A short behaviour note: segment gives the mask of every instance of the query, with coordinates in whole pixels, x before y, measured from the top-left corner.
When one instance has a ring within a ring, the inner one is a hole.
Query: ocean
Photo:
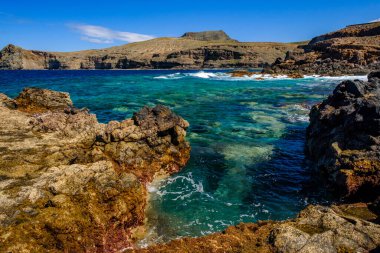
[[[321,77],[311,76],[301,79],[289,79],[283,76],[276,78],[265,76],[263,80],[256,80],[257,76],[242,78],[232,78],[223,70],[189,71],[168,70],[110,71],[95,70],[89,71],[61,71],[0,71],[0,92],[14,98],[25,87],[38,87],[69,92],[76,107],[85,107],[97,115],[99,121],[105,123],[111,120],[122,120],[130,117],[144,106],[165,105],[190,122],[187,138],[192,148],[190,161],[182,171],[160,182],[149,185],[150,199],[148,214],[148,235],[139,245],[145,245],[152,242],[163,241],[184,236],[199,236],[222,230],[230,225],[267,219],[280,220],[294,217],[305,206],[312,203],[329,203],[333,199],[320,185],[314,183],[314,176],[304,155],[305,132],[308,124],[310,107],[326,98],[340,81],[347,78],[367,79],[364,77]]]

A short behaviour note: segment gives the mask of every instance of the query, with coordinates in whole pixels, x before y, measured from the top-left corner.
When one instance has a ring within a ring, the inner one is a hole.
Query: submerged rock
[[[121,122],[112,121],[107,124],[99,124],[95,116],[84,110],[74,108],[68,94],[35,88],[25,89],[14,101],[0,93],[0,144],[0,252],[116,252],[132,245],[133,229],[144,224],[147,189],[145,184],[152,180],[156,174],[168,174],[178,171],[188,161],[190,148],[185,139],[187,122],[163,106],[147,107],[136,113],[133,119],[128,119]]]
[[[380,195],[380,85],[379,72],[369,74],[369,82],[359,81],[344,81],[336,87],[332,95],[320,104],[313,107],[310,114],[310,124],[307,130],[307,137],[306,150],[307,154],[314,162],[316,168],[324,174],[328,181],[330,186],[347,197],[355,197],[361,200],[373,200]]]

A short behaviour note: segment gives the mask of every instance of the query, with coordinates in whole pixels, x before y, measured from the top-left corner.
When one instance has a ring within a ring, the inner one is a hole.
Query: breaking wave
[[[250,76],[236,77],[232,77],[230,73],[226,72],[212,72],[200,71],[193,73],[182,73],[180,72],[164,75],[157,76],[153,79],[173,80],[187,78],[195,78],[215,80],[232,81],[255,81],[276,80],[294,80],[286,75],[275,75],[257,73]],[[303,79],[307,79],[332,80],[336,81],[343,80],[353,80],[357,79],[367,81],[367,76],[334,76],[307,75],[305,75]]]

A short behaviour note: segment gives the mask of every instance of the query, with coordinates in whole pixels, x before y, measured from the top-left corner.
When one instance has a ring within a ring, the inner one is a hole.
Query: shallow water
[[[14,98],[24,87],[34,86],[69,92],[76,106],[89,108],[92,112],[97,114],[99,121],[122,120],[131,116],[145,105],[164,104],[189,121],[188,139],[192,147],[191,158],[187,166],[179,173],[163,181],[158,185],[150,185],[151,199],[149,214],[150,231],[147,239],[142,241],[141,245],[159,240],[163,241],[182,236],[198,236],[221,230],[229,225],[267,219],[285,219],[293,216],[309,203],[319,203],[329,201],[327,194],[319,190],[312,190],[309,186],[311,182],[309,170],[303,154],[306,127],[308,123],[308,113],[311,106],[325,98],[342,78],[321,78],[311,77],[294,80],[283,77],[258,81],[254,77],[233,79],[222,71],[100,71],[0,71],[0,91]]]

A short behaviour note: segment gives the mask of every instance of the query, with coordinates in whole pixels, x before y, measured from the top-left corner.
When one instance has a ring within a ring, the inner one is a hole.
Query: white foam
[[[166,195],[165,196],[171,195],[173,200],[183,200],[192,196],[193,194],[198,193],[211,197],[210,195],[204,192],[204,190],[203,185],[201,181],[197,182],[193,179],[192,173],[189,173],[185,176],[179,175],[167,179],[156,193],[160,196]],[[167,186],[176,183],[177,181],[181,181],[181,185],[184,185],[184,188],[181,189],[181,191],[169,191],[165,190],[163,191],[160,189],[164,188],[167,188]],[[186,182],[188,183],[183,183]]]
[[[182,74],[178,72],[178,73],[171,74],[158,76],[156,77],[153,78],[155,79],[180,79],[184,76]]]
[[[201,71],[200,72],[189,74],[187,75],[190,76],[195,77],[202,78],[206,79],[213,78],[217,77],[217,75],[213,73]]]
[[[279,75],[263,74],[259,73],[248,76],[247,75],[240,77],[232,77],[230,73],[226,72],[212,72],[200,71],[193,73],[182,73],[178,72],[176,73],[154,77],[156,79],[172,79],[193,78],[197,78],[214,80],[233,81],[255,81],[276,80],[293,80],[286,75]],[[336,81],[345,80],[353,80],[357,79],[366,81],[368,76],[357,76],[359,75],[353,76],[348,75],[342,76],[321,76],[316,74],[314,75],[305,75],[304,77],[296,80],[309,79],[313,79],[332,80]]]

